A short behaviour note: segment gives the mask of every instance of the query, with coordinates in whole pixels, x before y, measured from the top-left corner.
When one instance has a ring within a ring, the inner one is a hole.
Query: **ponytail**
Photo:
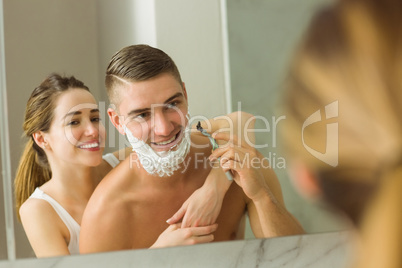
[[[21,206],[29,197],[34,191],[36,187],[38,187],[42,185],[46,182],[50,180],[51,176],[51,172],[48,164],[46,156],[43,150],[30,138],[26,145],[23,153],[21,157],[19,165],[17,171],[14,183],[15,188],[16,206],[17,213],[18,212]],[[19,219],[19,212],[17,214]]]
[[[402,185],[402,167],[399,167],[385,174],[381,181],[381,186],[378,190],[378,192],[368,207],[367,212],[362,222],[361,235],[362,242],[360,247],[357,261],[355,267],[402,267],[402,257],[400,253],[402,250],[402,214],[401,210],[402,206],[402,197],[401,193]]]

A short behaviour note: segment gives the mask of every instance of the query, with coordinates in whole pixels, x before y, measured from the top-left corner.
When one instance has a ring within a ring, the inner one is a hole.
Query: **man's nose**
[[[174,129],[174,125],[172,123],[169,119],[169,118],[165,113],[161,112],[156,112],[153,117],[153,124],[154,134],[157,136],[169,136]]]

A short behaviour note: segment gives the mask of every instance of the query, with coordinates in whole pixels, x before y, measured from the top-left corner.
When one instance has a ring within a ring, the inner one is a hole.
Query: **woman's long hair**
[[[282,126],[283,145],[288,156],[294,161],[303,163],[315,176],[326,201],[349,216],[360,230],[362,241],[362,254],[358,264],[362,267],[402,267],[402,195],[400,194],[402,185],[402,0],[345,0],[321,11],[314,18],[293,60],[285,87],[284,103],[286,119]],[[317,111],[315,123],[308,125],[307,119]],[[338,159],[332,163],[325,163],[324,159]],[[337,137],[331,142],[327,137]],[[332,148],[330,143],[338,145]],[[312,150],[316,152],[313,157]]]
[[[23,125],[24,135],[28,140],[20,160],[14,183],[17,213],[21,206],[29,197],[34,191],[36,187],[40,186],[51,179],[51,169],[49,165],[47,157],[44,150],[36,144],[33,138],[33,134],[38,131],[48,132],[50,128],[54,114],[55,105],[57,98],[61,93],[73,88],[80,88],[89,91],[88,87],[74,77],[64,77],[57,74],[51,74],[37,87],[33,91],[27,103]]]

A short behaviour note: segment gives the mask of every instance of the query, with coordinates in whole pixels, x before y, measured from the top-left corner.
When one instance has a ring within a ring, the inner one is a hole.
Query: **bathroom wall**
[[[91,89],[97,99],[99,95],[99,82],[97,70],[98,62],[97,23],[96,0],[80,1],[38,0],[34,1],[12,0],[4,0],[4,15],[7,89],[8,99],[12,177],[14,177],[18,162],[24,143],[22,137],[22,125],[25,106],[31,92],[48,74],[55,71],[69,75],[74,75],[84,81]],[[15,217],[15,232],[17,248],[16,253],[18,257],[24,257],[33,256],[20,222]],[[1,214],[1,221],[4,222],[4,214]]]
[[[285,76],[287,67],[297,43],[306,27],[310,18],[316,9],[330,1],[326,0],[257,0],[253,1],[243,0],[227,0],[229,33],[229,44],[233,110],[241,109],[258,116],[256,123],[257,128],[265,129],[270,128],[269,132],[256,133],[258,145],[268,145],[260,151],[271,161],[271,165],[277,174],[283,190],[285,202],[290,212],[298,218],[307,232],[322,232],[342,229],[346,226],[330,213],[328,208],[318,206],[305,200],[296,192],[291,184],[287,172],[289,167],[286,157],[280,152],[279,133],[281,125],[281,114],[276,110],[280,107],[278,103],[281,92],[281,84]]]
[[[219,0],[171,0],[167,1],[161,0],[155,2],[156,11],[157,41],[158,46],[169,54],[175,61],[181,73],[182,79],[186,84],[189,102],[189,108],[192,116],[198,115],[202,115],[208,118],[224,114],[226,110],[224,83],[224,72],[222,48],[222,41]]]

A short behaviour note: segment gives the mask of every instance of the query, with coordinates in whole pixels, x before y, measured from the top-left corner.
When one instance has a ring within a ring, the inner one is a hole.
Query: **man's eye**
[[[143,112],[145,113],[141,113],[135,116],[137,118],[146,118],[150,115],[149,114],[148,112]]]
[[[179,102],[176,101],[172,102],[166,105],[167,108],[173,108],[177,107],[178,103]]]

